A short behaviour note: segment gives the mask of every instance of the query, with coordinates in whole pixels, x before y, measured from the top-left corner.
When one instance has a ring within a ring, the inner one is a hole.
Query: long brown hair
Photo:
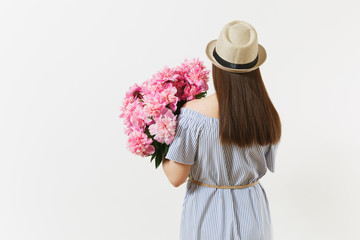
[[[219,136],[222,144],[235,144],[241,147],[248,147],[254,144],[264,145],[277,143],[280,139],[281,135],[281,123],[280,118],[268,95],[267,91],[263,82],[259,68],[250,72],[244,73],[234,73],[223,70],[212,64],[212,72],[213,80],[219,105]]]

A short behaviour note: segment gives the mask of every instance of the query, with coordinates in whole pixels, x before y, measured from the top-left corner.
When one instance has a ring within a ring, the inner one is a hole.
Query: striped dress
[[[190,174],[194,180],[213,185],[245,185],[255,182],[265,175],[268,169],[274,173],[274,165],[275,155],[278,145],[254,146],[247,148],[241,148],[237,146],[221,146],[218,134],[219,120],[202,114],[186,107],[182,107],[178,119],[178,124],[174,140],[170,145],[166,158],[184,164],[192,165]],[[182,208],[180,235],[180,240],[272,240],[272,226],[268,200],[264,189],[261,183],[242,189],[221,189],[201,186],[188,180],[186,186],[186,191]]]

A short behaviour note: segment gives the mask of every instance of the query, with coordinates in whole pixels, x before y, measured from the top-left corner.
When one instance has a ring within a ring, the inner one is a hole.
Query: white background
[[[283,134],[276,158],[276,172],[267,174],[262,180],[270,203],[275,240],[360,239],[360,182],[358,178],[360,166],[359,130],[360,77],[359,70],[359,1],[275,1],[204,0],[160,1],[81,1],[77,0],[47,1],[5,1],[0,3],[0,240],[49,240],[178,239],[185,184],[176,189],[170,184],[161,168],[156,169],[149,159],[133,155],[126,148],[127,138],[123,131],[123,122],[118,117],[122,99],[130,86],[144,81],[165,65],[175,66],[187,58],[199,57],[210,69],[211,65],[205,54],[206,43],[217,38],[223,25],[232,20],[245,20],[257,29],[259,42],[267,49],[268,57],[261,70],[269,94],[281,117]],[[208,95],[214,92],[212,77]]]

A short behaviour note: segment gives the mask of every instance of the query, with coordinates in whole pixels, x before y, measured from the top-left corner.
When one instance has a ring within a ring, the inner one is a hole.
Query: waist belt
[[[256,185],[259,181],[259,180],[253,183],[245,185],[226,186],[218,185],[213,185],[200,182],[195,180],[190,177],[192,176],[189,176],[189,180],[193,181],[192,182],[202,186],[210,187],[214,188],[229,189],[240,189],[250,187]]]

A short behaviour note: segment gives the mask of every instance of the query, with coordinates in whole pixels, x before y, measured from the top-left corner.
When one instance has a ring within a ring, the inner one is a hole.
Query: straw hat
[[[256,30],[249,23],[242,21],[232,21],[224,26],[217,40],[213,40],[208,43],[206,49],[206,53],[209,59],[218,67],[226,71],[239,73],[252,71],[259,67],[266,59],[266,52],[263,46],[258,43]]]

